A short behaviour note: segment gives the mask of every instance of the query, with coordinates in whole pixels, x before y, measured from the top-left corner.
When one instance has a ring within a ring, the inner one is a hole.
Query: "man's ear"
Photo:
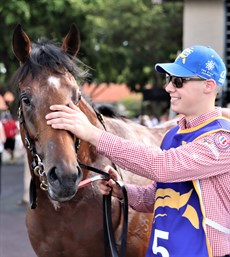
[[[216,93],[217,89],[216,89],[218,86],[214,80],[213,79],[209,79],[205,81],[206,84],[204,89],[204,93],[209,94],[215,91]]]

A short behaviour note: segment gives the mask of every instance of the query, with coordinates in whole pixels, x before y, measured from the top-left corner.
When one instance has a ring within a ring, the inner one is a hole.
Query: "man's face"
[[[179,114],[184,114],[188,119],[198,116],[202,111],[204,98],[203,97],[205,80],[193,80],[183,81],[183,84],[181,88],[176,88],[174,82],[173,78],[165,87],[165,89],[169,94],[171,98],[170,102],[172,110]]]

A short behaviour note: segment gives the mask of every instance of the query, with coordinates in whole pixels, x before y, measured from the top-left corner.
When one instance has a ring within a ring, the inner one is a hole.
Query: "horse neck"
[[[92,163],[97,159],[98,155],[96,152],[95,147],[94,147],[87,142],[83,141],[81,141],[78,153],[78,157],[81,162],[83,162],[87,164],[91,164]],[[83,97],[79,103],[79,107],[81,111],[85,114],[91,123],[95,126],[99,128],[104,129],[102,124],[99,120],[95,111],[91,105],[90,105]]]
[[[89,120],[93,125],[97,126],[98,122],[98,121],[95,110],[93,108],[82,96],[80,103],[79,101],[79,107],[82,112],[86,115]]]

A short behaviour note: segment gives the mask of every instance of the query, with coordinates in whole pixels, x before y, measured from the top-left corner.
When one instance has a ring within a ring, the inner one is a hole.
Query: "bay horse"
[[[81,84],[87,75],[87,69],[76,56],[80,46],[80,38],[78,28],[73,24],[60,46],[41,37],[36,43],[32,43],[29,37],[18,23],[13,33],[12,43],[14,53],[21,65],[15,75],[14,80],[19,90],[19,117],[21,138],[26,149],[31,175],[31,190],[32,208],[27,208],[26,219],[26,225],[31,244],[37,256],[42,257],[102,257],[104,253],[104,242],[102,196],[99,191],[97,183],[93,183],[83,187],[79,186],[82,180],[90,179],[96,174],[80,167],[79,160],[83,163],[100,169],[113,164],[105,157],[97,154],[94,147],[85,142],[81,142],[68,132],[63,130],[55,130],[46,124],[45,116],[49,111],[49,106],[53,104],[68,104],[71,100],[76,103],[94,125],[120,136],[135,141],[139,141],[144,144],[159,147],[161,139],[167,128],[158,128],[152,130],[125,119],[104,117],[103,121],[97,114],[92,105],[81,94]],[[129,212],[126,257],[144,257],[147,246],[152,222],[152,214],[138,213],[129,207]],[[118,248],[121,237],[121,203],[116,199],[112,199],[112,218],[115,237]],[[124,171],[117,167],[124,182],[133,183],[143,185],[151,182],[128,171]]]

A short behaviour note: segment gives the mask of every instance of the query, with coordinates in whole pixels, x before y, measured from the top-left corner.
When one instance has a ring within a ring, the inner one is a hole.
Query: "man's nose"
[[[173,85],[172,81],[171,81],[167,84],[165,84],[164,89],[167,90],[165,91],[169,93],[170,92],[174,92],[176,90],[174,86]]]

